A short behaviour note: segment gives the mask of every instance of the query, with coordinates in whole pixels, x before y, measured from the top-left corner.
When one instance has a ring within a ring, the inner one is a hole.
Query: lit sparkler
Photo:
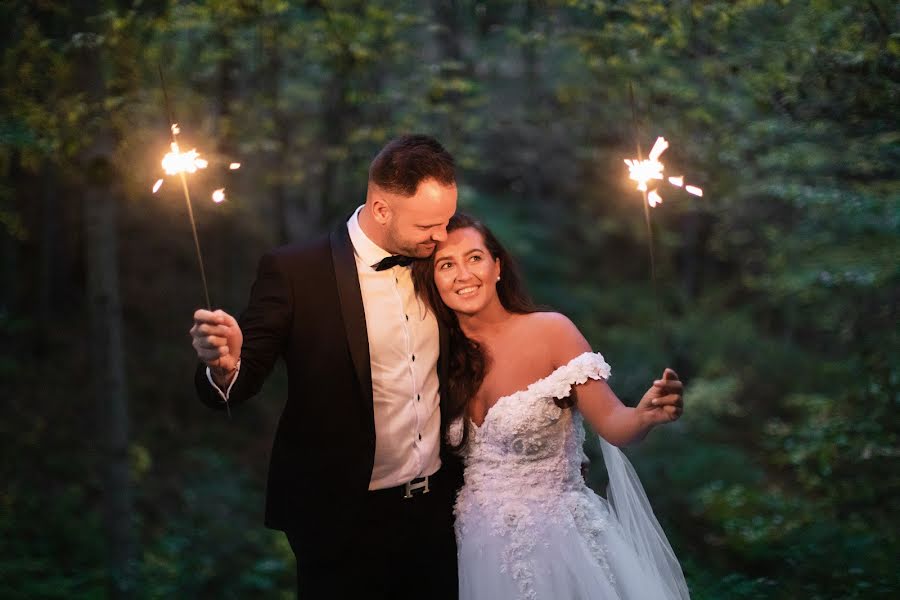
[[[208,165],[208,161],[200,157],[199,153],[195,149],[185,152],[181,151],[177,139],[180,129],[176,122],[171,124],[170,128],[172,139],[170,146],[171,151],[165,154],[161,162],[164,172],[171,176],[178,176],[181,182],[184,196],[192,229],[205,297],[207,308],[211,311],[211,304],[202,256],[188,188],[186,175],[193,173],[200,169],[205,169]],[[159,179],[153,186],[153,194],[162,187],[163,179]],[[168,99],[163,85],[166,104],[168,111]]]
[[[665,166],[659,159],[669,146],[669,142],[661,136],[657,138],[648,155],[647,160],[643,157],[640,140],[641,136],[637,114],[637,107],[632,84],[629,88],[633,122],[636,140],[637,158],[624,160],[629,170],[629,178],[637,183],[637,190],[641,192],[644,200],[643,204],[648,237],[648,243],[652,283],[657,306],[657,324],[662,333],[662,323],[660,319],[662,310],[659,298],[655,264],[653,233],[649,208],[658,206],[664,200],[659,192],[659,186],[654,183],[666,181],[673,186],[683,188],[686,192],[698,196],[704,195],[701,188],[685,184],[683,175],[664,177]],[[652,181],[654,188],[649,187]]]
[[[650,190],[648,184],[652,180],[664,180],[663,174],[665,167],[659,160],[660,155],[669,147],[669,142],[662,137],[658,137],[649,154],[647,159],[641,159],[639,150],[637,159],[624,159],[629,168],[629,178],[637,182],[637,189],[644,193],[648,204],[653,207],[662,202],[662,198],[656,189]],[[684,184],[684,177],[680,175],[666,178],[670,184],[677,187],[681,187],[687,192],[693,195],[702,197],[703,193],[701,189],[695,186]]]
[[[160,64],[159,71],[167,117],[170,124],[171,137],[170,152],[166,153],[161,162],[166,175],[179,177],[186,203],[198,260],[207,308],[211,311],[211,304],[203,260],[187,182],[186,174],[191,174],[208,166],[208,161],[200,156],[196,149],[185,152],[181,151],[177,137],[180,133],[180,128],[174,118],[169,101],[162,69]],[[212,193],[212,200],[217,203],[225,201],[225,188],[219,188]],[[164,180],[158,178],[152,189],[154,195],[161,187]],[[239,169],[241,165],[237,161],[229,164],[229,170]],[[226,412],[230,418],[230,407],[226,399]]]
[[[208,165],[208,161],[200,157],[195,148],[187,152],[182,152],[179,147],[178,138],[180,128],[174,118],[166,89],[162,68],[159,65],[159,72],[167,117],[170,124],[171,139],[170,150],[163,158],[161,164],[166,174],[172,176],[177,175],[180,179],[192,230],[200,271],[207,308],[212,311],[205,270],[194,217],[186,175],[195,172],[199,169],[205,169]],[[163,180],[159,179],[153,187],[154,194],[160,189]]]
[[[655,207],[661,203],[663,199],[658,190],[658,186],[651,189],[648,184],[652,181],[661,181],[666,180],[673,186],[683,188],[686,192],[702,198],[703,190],[693,185],[685,185],[683,176],[681,175],[664,178],[665,165],[658,159],[669,146],[669,142],[664,137],[658,137],[650,151],[647,159],[643,159],[639,140],[637,144],[638,158],[624,160],[629,169],[629,178],[637,183],[637,190],[643,193],[645,218],[647,226],[651,265],[651,276],[656,290],[655,261],[653,247],[652,229],[648,207]],[[632,105],[636,131],[637,125],[636,108],[632,88]]]
[[[206,169],[209,163],[195,148],[185,152],[180,149],[178,136],[181,132],[179,125],[174,120],[166,90],[165,82],[161,67],[159,71],[167,116],[171,124],[170,129],[172,140],[170,144],[170,152],[166,153],[161,162],[162,168],[167,176],[178,176],[181,181],[192,229],[204,290],[207,307],[211,309],[211,305],[200,246],[189,193],[186,176],[202,169]],[[216,203],[221,203],[226,199],[225,188],[218,188],[212,193],[211,198]],[[160,178],[153,184],[152,193],[157,193],[164,183],[164,179]],[[241,169],[241,162],[230,162],[228,169],[233,170]]]
[[[661,202],[661,198],[655,190],[650,195],[647,184],[652,179],[662,179],[664,167],[657,159],[662,152],[668,145],[663,138],[659,138],[651,151],[654,159],[645,161],[642,154],[640,139],[641,138],[637,114],[637,107],[634,94],[633,84],[629,84],[629,91],[636,142],[637,159],[626,159],[625,161],[629,168],[629,176],[638,183],[637,188],[642,194],[644,200],[643,205],[648,235],[648,244],[651,272],[651,277],[657,308],[657,316],[659,318],[660,308],[657,281],[656,283],[654,248],[649,206],[652,199],[652,207]],[[657,323],[661,323],[658,318]]]

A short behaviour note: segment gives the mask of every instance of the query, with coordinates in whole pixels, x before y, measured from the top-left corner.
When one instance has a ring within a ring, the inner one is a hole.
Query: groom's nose
[[[446,227],[442,227],[437,229],[432,233],[431,237],[432,241],[437,242],[441,242],[446,241],[448,236],[447,232]]]

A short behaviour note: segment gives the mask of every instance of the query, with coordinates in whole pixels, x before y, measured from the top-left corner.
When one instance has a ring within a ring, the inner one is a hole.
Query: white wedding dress
[[[458,495],[455,510],[461,600],[559,600],[582,599],[662,600],[690,598],[680,566],[651,510],[638,478],[620,450],[600,438],[610,479],[609,502],[595,494],[584,483],[581,471],[585,431],[578,410],[558,408],[553,399],[568,397],[574,385],[609,376],[610,368],[599,354],[584,353],[522,391],[498,399],[479,428],[472,422],[469,440],[464,452],[465,482]],[[462,421],[451,424],[447,437],[456,444],[462,434]]]

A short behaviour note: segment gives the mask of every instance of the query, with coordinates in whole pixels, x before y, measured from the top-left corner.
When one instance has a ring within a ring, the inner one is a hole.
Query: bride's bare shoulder
[[[523,316],[523,326],[527,328],[529,337],[540,341],[544,347],[548,349],[550,359],[556,367],[566,364],[573,358],[585,352],[591,351],[590,345],[576,326],[567,316],[556,312],[535,312]]]
[[[576,326],[568,317],[561,313],[548,311],[544,312],[537,312],[521,315],[523,325],[529,329],[534,333],[542,333],[556,336],[561,335],[570,335],[578,331]]]

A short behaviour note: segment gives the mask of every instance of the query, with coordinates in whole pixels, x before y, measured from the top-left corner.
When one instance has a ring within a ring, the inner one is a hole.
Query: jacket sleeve
[[[240,370],[231,388],[227,403],[233,406],[241,403],[257,394],[278,357],[284,353],[292,326],[293,304],[292,290],[285,272],[276,255],[269,253],[260,258],[256,279],[252,287],[248,306],[238,320],[243,336]],[[219,392],[209,381],[206,374],[206,365],[200,363],[195,374],[195,385],[200,401],[213,408],[225,410],[226,404]]]

